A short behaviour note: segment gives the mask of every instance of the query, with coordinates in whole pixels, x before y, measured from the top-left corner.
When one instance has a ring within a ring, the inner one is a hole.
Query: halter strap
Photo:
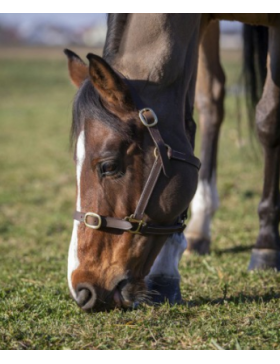
[[[73,216],[74,220],[85,223],[87,227],[97,230],[108,231],[116,231],[116,230],[129,232],[134,234],[149,235],[169,235],[175,233],[179,233],[183,231],[185,227],[184,223],[178,223],[173,225],[163,226],[158,226],[146,223],[147,222],[137,220],[131,217],[129,217],[122,219],[107,217],[93,213],[84,213],[76,211]]]
[[[158,120],[156,115],[152,109],[148,108],[142,108],[139,112],[139,117],[143,125],[146,126],[159,154],[164,175],[169,179],[171,165],[166,152],[166,146],[163,139],[157,126]]]
[[[162,160],[157,156],[156,155],[155,161],[145,185],[139,200],[135,211],[133,215],[133,218],[137,220],[142,220],[146,208],[157,181],[161,171],[163,164],[162,165]]]

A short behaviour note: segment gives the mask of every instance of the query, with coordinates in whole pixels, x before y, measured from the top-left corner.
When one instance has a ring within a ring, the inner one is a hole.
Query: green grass
[[[117,309],[109,313],[85,314],[71,300],[68,292],[66,275],[67,267],[67,253],[72,227],[71,217],[75,198],[75,176],[72,154],[69,150],[69,133],[71,118],[71,102],[75,91],[69,84],[65,62],[62,57],[47,59],[43,57],[34,60],[20,57],[0,59],[0,144],[0,267],[0,349],[220,349],[280,349],[279,301],[280,295],[280,275],[274,271],[258,272],[247,272],[251,249],[258,231],[257,207],[262,189],[262,172],[261,153],[254,154],[247,135],[247,129],[244,115],[242,126],[242,144],[236,123],[236,98],[228,95],[226,106],[226,120],[222,131],[219,158],[219,176],[218,183],[222,206],[214,218],[212,254],[206,257],[183,257],[181,264],[182,293],[188,304],[170,307],[167,303],[158,307],[142,306],[136,310],[125,312]],[[229,86],[237,83],[241,68],[230,55],[226,57],[226,66]]]

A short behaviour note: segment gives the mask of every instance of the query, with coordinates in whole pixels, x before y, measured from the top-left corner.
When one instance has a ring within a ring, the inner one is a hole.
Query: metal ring
[[[154,153],[155,158],[158,158],[158,148],[156,147],[155,146]],[[169,145],[165,143],[165,145],[167,149],[167,151],[173,150],[172,149]]]
[[[85,225],[90,228],[98,230],[101,226],[102,222],[101,216],[95,213],[89,212],[85,214],[84,221]],[[92,225],[88,223],[87,222],[87,217],[90,216],[94,217],[98,219],[98,223],[96,225]]]
[[[145,108],[139,111],[139,117],[142,123],[147,127],[151,127],[155,126],[158,122],[158,120],[157,116],[153,110],[149,108]],[[145,112],[149,112],[148,111],[151,113],[154,119],[154,121],[153,122],[149,124],[146,119],[144,115]]]

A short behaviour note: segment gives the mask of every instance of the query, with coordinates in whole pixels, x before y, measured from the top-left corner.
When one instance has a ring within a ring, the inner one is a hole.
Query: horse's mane
[[[110,63],[111,58],[117,53],[118,53],[121,40],[127,23],[127,19],[129,14],[123,13],[119,14],[115,14],[111,13],[112,14],[108,14],[107,21],[107,32],[104,49],[103,50],[103,57],[106,61]]]

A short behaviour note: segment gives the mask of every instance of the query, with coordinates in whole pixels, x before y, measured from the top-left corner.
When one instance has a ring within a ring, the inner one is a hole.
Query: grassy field
[[[186,305],[170,307],[167,303],[159,307],[142,306],[134,311],[124,312],[117,309],[109,313],[84,314],[69,297],[66,277],[67,265],[67,254],[72,228],[72,212],[74,208],[75,174],[69,143],[69,134],[71,118],[71,103],[75,92],[68,80],[66,63],[60,50],[0,49],[0,213],[0,349],[240,349],[280,349],[280,325],[279,321],[280,297],[280,275],[274,271],[258,272],[247,272],[251,249],[258,232],[257,208],[262,186],[262,160],[260,151],[254,152],[248,138],[244,107],[241,128],[237,127],[236,118],[237,100],[235,92],[241,69],[237,54],[225,53],[224,58],[229,90],[226,106],[226,120],[222,131],[219,158],[219,177],[218,182],[221,201],[221,207],[214,219],[212,254],[206,257],[184,256],[181,263],[182,289]],[[87,50],[81,50],[80,54],[85,57]]]

